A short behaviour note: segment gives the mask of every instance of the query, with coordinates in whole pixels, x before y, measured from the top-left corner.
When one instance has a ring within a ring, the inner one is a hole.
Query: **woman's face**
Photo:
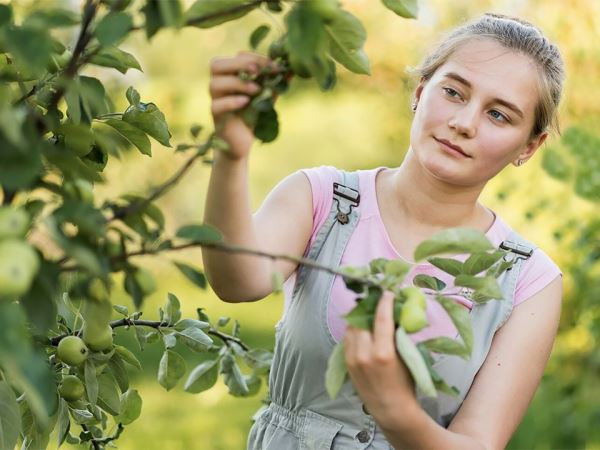
[[[534,111],[538,100],[537,69],[530,58],[510,50],[489,39],[473,39],[461,45],[429,80],[420,83],[416,92],[418,104],[411,130],[411,148],[422,167],[434,177],[451,184],[471,186],[484,184],[508,164],[517,160],[529,158],[544,140],[546,134],[531,140],[530,135],[534,122]],[[453,149],[440,141],[444,141],[461,150]]]

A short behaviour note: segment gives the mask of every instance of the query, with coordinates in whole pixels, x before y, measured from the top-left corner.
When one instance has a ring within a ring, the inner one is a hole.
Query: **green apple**
[[[88,295],[92,300],[91,301],[103,302],[108,300],[110,295],[108,290],[105,284],[101,279],[95,278],[89,283],[87,291]]]
[[[0,209],[0,239],[15,238],[24,237],[29,228],[30,222],[30,218],[28,214],[25,210],[11,206],[2,206]]]
[[[311,0],[305,3],[310,10],[314,12],[326,21],[333,20],[340,11],[339,1],[335,0]]]
[[[89,352],[87,347],[82,339],[76,336],[68,336],[60,340],[57,349],[57,355],[60,360],[71,366],[80,366],[87,358]]]
[[[413,333],[419,331],[425,327],[428,323],[426,315],[426,310],[416,301],[407,301],[403,306],[400,315],[400,326],[408,333]]]
[[[29,289],[33,280],[39,269],[39,257],[33,248],[23,241],[14,239],[0,241],[0,298],[13,298],[26,293]]]
[[[67,375],[63,378],[59,388],[59,393],[63,398],[69,402],[72,402],[78,400],[84,396],[85,390],[84,384],[82,382],[77,376],[73,375]]]
[[[415,286],[411,286],[404,289],[403,288],[403,292],[407,299],[406,302],[417,302],[424,310],[426,307],[426,299],[425,295],[422,290]]]
[[[99,328],[84,322],[82,337],[84,341],[91,350],[98,351],[102,351],[107,350],[113,346],[113,331],[111,326],[109,325]]]

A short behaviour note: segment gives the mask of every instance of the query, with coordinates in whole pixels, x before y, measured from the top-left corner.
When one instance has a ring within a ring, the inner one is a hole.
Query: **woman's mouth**
[[[441,148],[448,153],[453,155],[462,157],[471,158],[471,156],[464,152],[464,150],[459,146],[452,144],[451,142],[444,139],[433,138],[439,143]]]

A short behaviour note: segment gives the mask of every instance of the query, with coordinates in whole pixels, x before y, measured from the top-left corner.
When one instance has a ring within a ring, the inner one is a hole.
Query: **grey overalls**
[[[392,449],[373,417],[366,412],[360,399],[349,382],[345,383],[336,399],[331,400],[325,390],[324,381],[328,358],[335,344],[327,324],[328,303],[334,278],[332,274],[302,266],[297,270],[297,277],[289,308],[276,327],[275,352],[269,382],[270,404],[257,412],[248,439],[248,450],[273,450]],[[446,428],[459,408],[489,350],[494,333],[507,319],[512,310],[515,288],[522,262],[529,257],[535,247],[513,233],[501,246],[512,251],[504,258],[514,258],[515,262],[511,269],[503,273],[498,280],[504,295],[504,300],[493,300],[483,304],[474,304],[471,313],[474,344],[472,358],[466,361],[456,356],[437,355],[434,367],[449,384],[457,387],[461,393],[457,399],[440,393],[437,398],[423,398],[416,393],[420,403],[430,416]],[[341,184],[334,184],[334,200],[330,213],[309,250],[307,257],[329,266],[338,266],[347,243],[359,219],[358,173],[339,172]]]

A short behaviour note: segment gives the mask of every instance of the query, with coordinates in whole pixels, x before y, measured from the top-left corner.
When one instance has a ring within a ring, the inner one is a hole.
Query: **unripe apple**
[[[426,299],[425,295],[422,290],[415,286],[410,286],[402,290],[407,299],[406,302],[417,302],[424,310],[426,307]]]
[[[68,336],[60,340],[57,349],[57,355],[60,360],[71,366],[79,366],[86,360],[89,352],[87,347],[82,339],[76,336]]]
[[[400,316],[400,326],[408,333],[413,333],[419,331],[425,327],[428,323],[425,309],[416,301],[406,301],[402,308]]]
[[[337,0],[311,0],[305,3],[310,10],[314,12],[326,21],[333,20],[340,10],[339,3]]]
[[[0,241],[0,298],[14,298],[27,292],[39,268],[39,257],[33,248],[23,241],[14,239]]]
[[[88,346],[91,349],[95,351],[102,351],[110,349],[113,344],[113,331],[111,326],[109,325],[103,328],[98,328],[85,323],[83,327],[82,337],[84,341]]]
[[[17,238],[24,237],[29,228],[30,218],[28,214],[25,210],[11,206],[2,206],[0,209],[0,239]]]
[[[69,402],[72,402],[78,400],[84,396],[85,390],[84,384],[82,382],[77,376],[73,375],[67,375],[63,378],[59,388],[59,393],[63,398]]]

